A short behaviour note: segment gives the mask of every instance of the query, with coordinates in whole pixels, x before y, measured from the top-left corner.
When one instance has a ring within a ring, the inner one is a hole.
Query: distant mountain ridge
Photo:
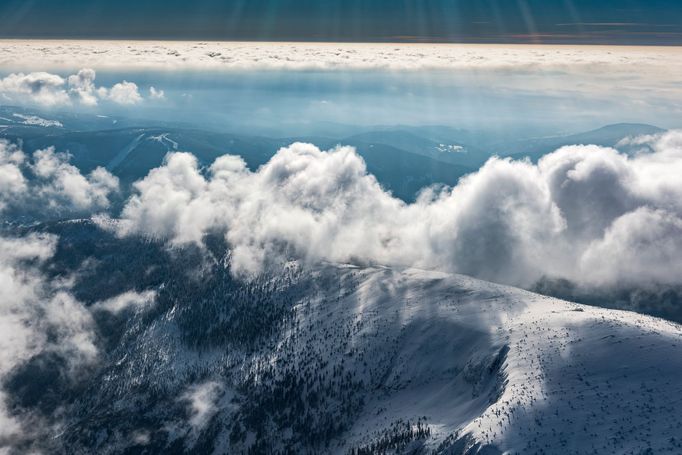
[[[283,138],[221,132],[169,125],[131,126],[135,120],[78,114],[48,114],[21,108],[1,107],[0,116],[10,121],[0,127],[0,137],[22,142],[27,152],[55,145],[58,152],[69,152],[72,156],[72,162],[84,172],[89,172],[97,166],[107,167],[127,185],[145,176],[151,168],[160,166],[166,154],[173,151],[187,151],[193,153],[205,167],[224,154],[239,154],[253,171],[265,163],[280,149],[298,141],[311,142],[324,150],[340,145],[353,145],[366,162],[368,171],[375,175],[384,188],[406,202],[414,201],[420,190],[431,185],[456,185],[461,177],[476,170],[493,155],[508,156],[518,160],[527,157],[534,161],[564,145],[581,144],[593,144],[612,147],[626,137],[659,134],[665,130],[654,126],[642,124],[615,124],[579,134],[522,140],[495,145],[467,131],[443,126],[381,126],[338,138],[321,136],[295,136]],[[42,121],[27,122],[25,118],[13,116],[18,112],[24,117],[43,115]],[[636,151],[642,147],[623,147],[625,152]],[[347,133],[351,127],[341,129]],[[468,141],[474,141],[477,145],[470,145]]]
[[[405,150],[438,161],[467,167],[475,169],[479,167],[489,158],[488,154],[477,148],[458,141],[434,141],[405,130],[395,129],[397,130],[387,130],[367,132],[344,138],[341,143],[358,146],[358,144],[381,144]]]
[[[624,138],[660,134],[667,130],[652,125],[627,123],[621,123],[606,126],[582,133],[545,138],[531,139],[526,139],[507,144],[502,144],[492,147],[497,153],[517,159],[528,157],[534,162],[544,155],[566,145],[585,145],[592,144],[607,147],[614,147]],[[622,151],[629,151],[628,149]]]

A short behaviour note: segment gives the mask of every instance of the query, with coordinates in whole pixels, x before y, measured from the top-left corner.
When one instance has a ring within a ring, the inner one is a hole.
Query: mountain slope
[[[74,294],[93,309],[100,337],[100,364],[72,386],[46,381],[54,371],[38,360],[14,373],[8,384],[23,384],[20,389],[9,389],[18,412],[56,413],[67,418],[57,433],[43,439],[51,453],[185,453],[348,453],[409,452],[461,454],[468,453],[621,453],[680,453],[682,418],[677,397],[682,396],[682,328],[678,325],[633,313],[586,307],[467,277],[420,270],[326,264],[311,269],[292,263],[250,281],[232,277],[221,243],[208,243],[206,251],[169,249],[146,239],[118,239],[85,221],[42,227],[61,236],[57,254],[48,268],[55,276],[76,276]],[[154,306],[126,310],[117,314],[101,313],[101,301],[123,291],[155,290]]]
[[[521,159],[528,156],[535,163],[544,155],[552,152],[563,146],[569,145],[592,144],[607,147],[614,147],[624,138],[659,134],[666,131],[655,126],[644,124],[621,123],[606,126],[590,131],[571,135],[531,139],[525,139],[492,147],[492,151],[501,155],[508,155],[515,159]],[[627,152],[634,151],[643,147],[639,146],[632,150],[628,147],[619,147]]]
[[[470,446],[480,442],[490,451],[529,453],[639,452],[652,447],[656,453],[680,450],[668,438],[682,427],[682,415],[669,398],[682,392],[682,386],[675,378],[682,366],[682,360],[666,361],[680,355],[682,332],[679,326],[634,314],[584,307],[464,277],[414,270],[400,272],[384,269],[360,271],[364,277],[358,290],[360,311],[353,317],[369,319],[376,328],[372,333],[377,339],[386,334],[397,340],[384,377],[347,437],[366,444],[367,433],[385,431],[387,423],[424,416],[432,432],[426,447]],[[373,361],[384,362],[384,349]],[[393,327],[390,320],[401,321]]]
[[[406,130],[391,130],[387,129],[367,132],[348,137],[339,142],[346,144],[380,144],[400,149],[435,160],[455,165],[478,168],[491,156],[489,154],[469,145],[456,140],[436,141],[418,135]]]
[[[262,137],[210,132],[201,130],[164,128],[131,128],[84,132],[54,131],[47,135],[42,128],[33,135],[22,133],[24,148],[30,152],[53,145],[60,152],[68,152],[72,155],[71,162],[85,173],[90,172],[98,166],[106,167],[126,185],[144,177],[152,169],[161,165],[165,156],[170,152],[191,150],[203,166],[209,166],[216,158],[225,154],[240,155],[252,171],[266,163],[279,149],[299,140],[298,138],[277,139]],[[435,184],[455,185],[462,176],[471,172],[472,168],[440,161],[426,156],[383,144],[348,143],[342,145],[355,145],[366,163],[369,172],[376,176],[380,183],[397,197],[412,202],[422,188]],[[315,143],[324,149],[332,148],[340,144],[328,139],[318,138]],[[19,142],[20,137],[0,132],[0,136]]]

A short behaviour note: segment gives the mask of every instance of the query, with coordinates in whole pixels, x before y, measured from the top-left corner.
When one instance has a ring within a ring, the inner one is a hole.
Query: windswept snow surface
[[[358,289],[336,303],[319,303],[330,309],[318,309],[319,321],[305,318],[309,324],[337,325],[342,321],[355,321],[358,329],[348,342],[350,353],[357,345],[373,346],[370,364],[386,363],[385,374],[346,440],[361,443],[373,431],[379,432],[397,419],[412,420],[424,415],[433,435],[426,447],[483,450],[517,453],[639,453],[650,448],[656,453],[680,453],[682,449],[682,380],[682,328],[678,325],[633,313],[587,307],[465,277],[413,270],[370,269],[354,272],[349,269],[342,273],[359,273],[362,277]]]

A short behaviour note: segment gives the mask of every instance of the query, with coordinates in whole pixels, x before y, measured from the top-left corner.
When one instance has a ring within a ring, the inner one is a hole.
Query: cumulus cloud
[[[83,104],[87,106],[92,106],[97,105],[98,102],[97,89],[94,82],[96,77],[96,72],[91,69],[82,69],[76,74],[68,77],[68,83],[69,89],[72,95]]]
[[[50,205],[58,205],[69,204],[80,210],[87,210],[99,207],[106,208],[109,203],[108,196],[118,189],[118,178],[114,176],[103,168],[99,167],[94,170],[87,176],[82,175],[76,167],[68,163],[68,155],[56,153],[54,147],[36,151],[33,155],[33,161],[31,168],[38,180],[39,184],[37,191],[40,196],[47,200]]]
[[[142,101],[142,98],[139,92],[138,87],[135,83],[126,81],[116,84],[109,89],[102,88],[99,92],[101,98],[109,100],[122,105],[133,105]]]
[[[14,97],[27,98],[36,103],[48,106],[52,106],[60,104],[65,104],[69,102],[69,97],[64,87],[66,83],[65,79],[55,74],[51,74],[46,72],[34,72],[29,74],[19,73],[13,73],[0,80],[0,93],[6,97],[12,99]]]
[[[405,204],[385,191],[366,170],[363,160],[348,146],[324,152],[309,144],[298,143],[282,149],[266,164],[252,173],[238,156],[223,156],[204,170],[190,153],[170,153],[162,166],[134,185],[135,193],[125,205],[116,228],[121,235],[140,233],[169,239],[173,243],[201,242],[207,232],[222,232],[231,247],[231,260],[234,273],[258,273],[272,260],[291,257],[307,261],[349,261],[423,267],[468,274],[488,280],[529,287],[542,277],[565,278],[579,283],[602,286],[664,284],[679,285],[681,280],[673,271],[682,269],[682,230],[682,132],[669,132],[656,140],[651,153],[629,156],[610,148],[594,146],[567,146],[541,159],[538,164],[492,157],[480,170],[462,179],[456,187],[444,190],[426,189],[414,204]]]
[[[56,243],[54,236],[32,234],[24,237],[0,237],[0,379],[4,380],[12,371],[40,353],[49,352],[60,355],[65,361],[69,371],[75,371],[81,366],[90,364],[98,357],[93,328],[94,324],[89,312],[69,292],[68,287],[57,281],[47,279],[40,271],[39,266],[54,254]],[[32,431],[23,428],[21,420],[13,415],[7,407],[7,395],[4,391],[0,393],[0,448],[21,440],[25,431]]]
[[[143,99],[136,84],[125,80],[115,84],[111,87],[97,87],[95,83],[96,73],[93,69],[86,68],[64,78],[59,75],[46,72],[18,73],[13,73],[0,80],[0,95],[9,101],[18,102],[27,102],[49,107],[54,106],[78,104],[85,106],[97,106],[100,100],[104,100],[123,105],[132,105],[140,103]],[[150,93],[150,98],[158,99],[164,95],[163,91],[151,88]]]
[[[597,284],[610,283],[615,281],[634,282],[644,281],[680,284],[680,272],[682,265],[680,254],[682,250],[682,219],[679,215],[663,210],[640,207],[617,218],[606,231],[603,237],[593,242],[580,259],[580,269],[592,271],[592,281]]]
[[[11,209],[22,211],[37,209],[43,212],[67,210],[79,212],[106,209],[109,205],[109,197],[119,189],[119,180],[104,168],[98,167],[87,175],[83,175],[76,167],[69,163],[70,155],[63,153],[57,153],[53,147],[36,151],[29,159],[17,145],[0,139],[0,210]]]

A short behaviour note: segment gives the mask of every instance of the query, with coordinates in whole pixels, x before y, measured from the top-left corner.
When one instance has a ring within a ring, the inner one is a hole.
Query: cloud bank
[[[69,154],[57,153],[53,147],[37,151],[29,158],[17,145],[0,139],[0,211],[9,210],[24,212],[36,210],[46,214],[53,212],[87,212],[107,208],[109,204],[109,197],[119,189],[119,180],[102,167],[98,167],[85,176],[74,166],[69,163]]]
[[[0,40],[0,67],[13,68],[21,61],[22,68],[40,69],[53,68],[64,70],[85,66],[97,69],[167,69],[232,70],[270,69],[279,70],[315,69],[322,70],[355,69],[421,70],[436,69],[485,69],[498,68],[539,70],[557,68],[581,68],[593,71],[595,67],[628,69],[655,74],[657,68],[666,68],[673,73],[680,65],[680,50],[674,47],[510,45],[454,44],[338,43],[234,42],[152,41],[17,40]]]
[[[165,97],[158,87],[135,91],[127,81],[100,89],[94,85],[93,70],[82,70],[67,77],[58,76],[84,67],[111,74],[142,71],[179,73],[210,78],[249,72],[268,78],[267,72],[372,72],[400,74],[413,71],[421,78],[428,73],[429,85],[434,89],[450,86],[454,94],[464,87],[487,94],[496,94],[501,101],[510,96],[522,96],[532,109],[553,111],[547,103],[537,104],[540,95],[554,100],[565,109],[580,100],[580,116],[597,117],[607,106],[618,111],[613,121],[659,118],[663,108],[665,121],[674,122],[682,112],[682,86],[677,75],[682,73],[682,47],[665,47],[434,44],[305,43],[152,41],[122,41],[0,40],[0,77],[11,72],[0,100],[31,99],[42,105],[59,105],[70,102],[75,105],[91,106],[97,103],[122,103],[128,107],[145,100],[155,104]],[[489,115],[515,118],[516,109],[509,107]],[[461,121],[471,122],[469,110],[465,109]],[[673,129],[680,124],[670,123],[662,125]],[[386,90],[399,89],[392,86],[389,80]],[[160,81],[166,76],[156,74]]]
[[[77,104],[85,106],[96,106],[100,101],[104,100],[123,105],[132,105],[140,103],[143,99],[136,84],[132,82],[124,81],[115,84],[111,87],[97,87],[95,83],[96,73],[94,69],[82,69],[76,73],[64,78],[59,75],[46,72],[12,73],[0,80],[0,96],[11,102],[28,102],[47,107],[70,105]],[[164,93],[155,89],[150,94],[150,98],[157,99]]]
[[[682,284],[678,271],[682,269],[682,132],[673,132],[651,139],[652,152],[631,157],[610,148],[594,146],[568,146],[544,157],[538,164],[492,157],[480,170],[462,179],[456,187],[443,190],[425,189],[414,204],[406,204],[387,193],[367,171],[364,162],[351,147],[341,147],[325,152],[310,144],[297,143],[282,149],[258,171],[250,172],[239,157],[221,156],[207,169],[201,169],[195,157],[188,153],[171,153],[163,165],[135,184],[135,192],[123,209],[117,228],[120,235],[141,234],[169,239],[173,244],[200,243],[207,232],[222,232],[231,247],[232,268],[237,273],[258,273],[272,261],[291,257],[308,261],[362,262],[421,267],[468,274],[488,280],[527,287],[543,277],[567,278],[577,283],[597,286]]]

